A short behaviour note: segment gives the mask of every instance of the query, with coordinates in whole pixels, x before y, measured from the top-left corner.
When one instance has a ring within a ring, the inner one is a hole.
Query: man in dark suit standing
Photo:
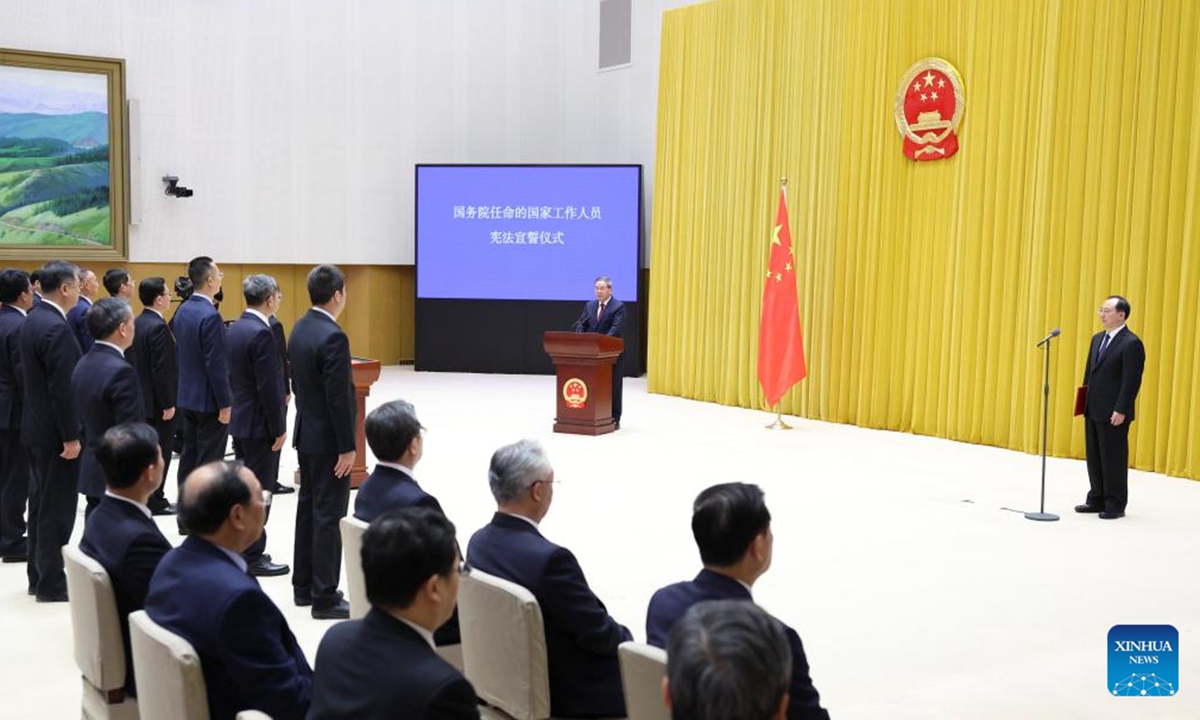
[[[588,585],[582,570],[572,552],[547,540],[539,533],[538,524],[546,515],[553,499],[554,471],[539,442],[526,440],[499,448],[492,456],[488,480],[498,508],[490,524],[476,532],[467,547],[470,566],[526,587],[537,599],[544,619],[552,716],[558,717],[625,717],[626,712],[617,655],[618,644],[633,639],[629,630],[614,620]]]
[[[186,479],[179,505],[183,519],[191,535],[163,558],[153,576],[144,609],[152,620],[187,640],[197,651],[204,676],[211,720],[234,720],[237,713],[251,708],[265,713],[275,720],[303,720],[311,700],[312,671],[281,611],[248,573],[242,553],[261,535],[266,511],[266,498],[254,474],[239,462],[220,461],[200,467]]]
[[[28,540],[29,560],[28,566],[29,590],[39,602],[66,602],[68,597],[61,551],[71,536],[77,511],[81,425],[72,389],[71,376],[81,355],[79,344],[66,319],[67,313],[77,302],[79,295],[78,269],[74,264],[52,260],[41,269],[41,277],[44,299],[30,313],[20,331],[20,349],[23,384],[21,438],[29,455],[32,472],[29,500]]]
[[[369,720],[453,718],[468,720],[480,717],[472,684],[435,652],[434,629],[443,625],[454,611],[461,571],[454,526],[439,511],[429,508],[407,508],[384,513],[364,532],[362,554],[366,594],[373,607],[363,619],[336,624],[322,639],[316,661],[322,672],[314,678],[312,706],[307,720]]]
[[[123,268],[112,268],[105,272],[102,283],[109,296],[123,299],[132,304],[134,293],[134,281],[129,271]]]
[[[587,302],[580,316],[572,327],[575,332],[593,332],[621,338],[621,330],[625,314],[624,302],[612,297],[612,285],[610,277],[602,276],[596,279],[595,286],[596,300]],[[624,353],[622,353],[612,367],[612,414],[615,426],[619,430],[622,411],[622,364]]]
[[[81,268],[78,274],[80,294],[77,304],[68,313],[68,320],[80,346],[81,352],[85,353],[89,351],[94,341],[86,323],[86,316],[99,289],[99,283],[94,272],[90,270]]]
[[[143,312],[136,318],[134,340],[125,355],[136,371],[139,380],[143,405],[142,418],[157,432],[164,462],[163,477],[168,477],[171,461],[179,379],[175,339],[165,320],[164,313],[170,305],[171,299],[164,277],[152,277],[142,281],[138,288],[139,298],[144,307]],[[154,515],[173,515],[174,508],[165,497],[163,482],[149,499],[148,505]]]
[[[126,693],[137,696],[129,635],[128,614],[143,609],[152,576],[159,563],[172,547],[153,520],[146,502],[163,481],[164,464],[159,447],[159,439],[152,427],[140,422],[111,427],[95,446],[95,457],[104,474],[107,486],[105,496],[87,519],[79,548],[104,567],[113,585],[126,656]]]
[[[86,496],[87,507],[85,518],[94,511],[105,491],[105,479],[103,471],[96,461],[95,451],[107,430],[117,424],[141,422],[143,413],[143,403],[136,372],[124,356],[133,339],[135,328],[131,309],[124,300],[110,297],[95,301],[86,318],[91,336],[96,338],[94,345],[78,362],[72,375],[72,388],[83,427],[84,446],[80,466],[80,492]]]
[[[247,310],[227,330],[226,346],[229,354],[230,383],[233,401],[230,429],[238,459],[243,461],[265,487],[270,488],[277,484],[281,449],[286,438],[286,420],[282,369],[280,365],[276,340],[268,321],[277,309],[278,283],[267,275],[251,275],[244,278],[243,289]],[[265,528],[263,534],[245,553],[251,576],[275,576],[288,574],[288,565],[272,563],[270,556],[265,554],[267,535]]]
[[[224,458],[228,442],[228,427],[231,417],[232,397],[229,382],[228,359],[223,321],[214,304],[214,297],[220,289],[223,275],[210,257],[197,257],[189,263],[188,274],[193,286],[193,294],[179,306],[173,318],[173,330],[177,345],[179,379],[177,406],[182,418],[182,447],[177,479],[181,484],[195,467]]]
[[[350,474],[355,460],[356,404],[348,339],[335,320],[346,305],[345,275],[334,265],[319,265],[310,272],[306,281],[312,307],[294,326],[289,349],[297,407],[294,440],[300,466],[301,480],[296,520],[293,586],[295,603],[301,606],[312,605],[312,616],[317,619],[348,619],[350,608],[337,588],[341,561],[341,542],[338,524],[348,507]]]
[[[35,270],[30,273],[30,280],[33,293],[34,305],[40,304],[42,300],[42,295],[40,281],[40,270]]]
[[[285,327],[275,314],[268,318],[277,344],[284,381],[284,411],[285,417],[291,401],[292,391],[292,383],[290,359],[288,353]],[[274,486],[270,488],[275,495],[295,493],[294,485],[281,483],[276,479]],[[277,307],[281,306],[284,294],[280,291],[276,294]]]
[[[1084,410],[1087,464],[1090,486],[1085,503],[1074,508],[1078,513],[1098,513],[1101,519],[1116,519],[1124,516],[1128,498],[1128,430],[1135,417],[1135,402],[1140,388],[1145,362],[1145,349],[1141,339],[1125,326],[1132,307],[1124,297],[1115,295],[1108,297],[1098,310],[1104,330],[1093,336],[1085,366],[1083,384],[1088,388]]]
[[[25,510],[30,482],[29,460],[20,439],[20,427],[22,412],[22,376],[19,345],[19,334],[28,312],[33,308],[33,296],[29,275],[22,270],[6,269],[0,272],[0,378],[0,558],[4,562],[21,562],[27,559]]]
[[[422,489],[413,476],[414,468],[423,456],[423,427],[415,415],[415,407],[403,400],[393,400],[375,409],[367,417],[364,424],[366,440],[377,460],[376,466],[359,487],[355,504],[355,517],[369,523],[386,512],[402,508],[422,507],[444,512],[437,499]],[[437,646],[456,645],[462,642],[457,611],[436,630],[435,639]]]
[[[658,590],[651,599],[647,614],[647,643],[665,649],[672,628],[694,604],[707,600],[736,600],[753,602],[750,587],[770,568],[773,551],[773,537],[770,526],[771,516],[765,504],[763,493],[756,484],[726,483],[710,487],[701,492],[693,504],[692,529],[705,568],[692,580],[676,583]],[[799,635],[791,628],[783,626],[791,651],[791,676],[787,714],[788,720],[828,720],[829,714],[820,704],[820,699],[809,674],[809,665]]]

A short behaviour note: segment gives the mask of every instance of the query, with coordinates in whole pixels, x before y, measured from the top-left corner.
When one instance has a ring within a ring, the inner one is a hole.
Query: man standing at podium
[[[612,297],[612,282],[608,276],[599,276],[595,282],[596,300],[587,302],[580,316],[573,326],[574,332],[593,332],[621,338],[621,328],[624,320],[625,310],[623,302]],[[622,353],[613,365],[612,390],[612,412],[615,428],[619,429],[622,410],[622,376],[621,369],[624,353]]]

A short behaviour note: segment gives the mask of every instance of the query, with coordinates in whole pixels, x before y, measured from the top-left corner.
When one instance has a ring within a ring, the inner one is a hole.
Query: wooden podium
[[[589,435],[599,435],[613,432],[615,428],[612,416],[612,368],[625,347],[621,338],[596,333],[549,331],[543,335],[543,346],[556,368],[556,415],[553,432]]]
[[[351,488],[357,489],[368,473],[365,461],[366,457],[366,448],[364,426],[366,413],[365,408],[365,401],[369,394],[371,385],[379,379],[381,372],[381,365],[378,360],[359,358],[352,358],[352,375],[355,388],[356,400],[356,419],[355,443],[356,455],[351,474]]]

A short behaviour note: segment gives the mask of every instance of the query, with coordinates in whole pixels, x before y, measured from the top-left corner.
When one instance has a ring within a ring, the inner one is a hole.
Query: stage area
[[[388,367],[369,399],[369,407],[399,397],[412,401],[427,431],[424,458],[415,472],[421,485],[440,499],[464,544],[495,510],[487,486],[487,464],[495,447],[527,436],[542,440],[556,469],[555,501],[541,529],[548,538],[575,551],[593,588],[615,616],[643,641],[646,602],[658,586],[693,576],[700,566],[690,531],[690,500],[710,483],[740,480],[761,484],[774,517],[774,565],[754,589],[760,604],[799,630],[824,704],[837,720],[972,720],[1026,718],[1195,718],[1200,679],[1200,482],[1132,471],[1128,516],[1113,522],[1071,511],[1088,489],[1083,461],[1050,459],[1046,507],[1062,521],[1040,524],[1023,519],[1021,511],[1038,509],[1039,457],[930,438],[790,418],[794,431],[763,430],[771,415],[646,393],[646,379],[626,380],[622,431],[596,438],[552,434],[554,381],[551,377],[415,373],[409,368]],[[68,606],[35,604],[25,593],[25,565],[0,565],[0,667],[0,718],[26,719],[79,717],[79,679],[73,661]],[[1126,699],[1107,695],[1107,632],[1116,624],[1172,624],[1180,633],[1180,697]],[[282,608],[311,662],[322,634],[330,626],[291,604],[290,578],[263,578],[262,585]],[[295,495],[276,497],[270,521],[268,550],[277,562],[291,563]],[[172,542],[178,542],[172,519],[160,525]],[[297,466],[290,450],[282,458],[286,475]],[[74,540],[82,530],[82,501]]]

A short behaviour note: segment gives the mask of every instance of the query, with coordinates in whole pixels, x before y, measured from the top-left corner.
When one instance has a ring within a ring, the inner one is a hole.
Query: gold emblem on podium
[[[585,382],[579,378],[570,378],[563,383],[562,395],[568,406],[572,409],[581,409],[585,407],[586,402],[588,395],[588,388]]]
[[[917,62],[906,73],[897,93],[894,106],[895,122],[904,140],[903,153],[915,162],[945,159],[954,155],[958,149],[957,130],[962,120],[965,105],[963,83],[957,70],[948,62],[940,58],[928,57]]]

